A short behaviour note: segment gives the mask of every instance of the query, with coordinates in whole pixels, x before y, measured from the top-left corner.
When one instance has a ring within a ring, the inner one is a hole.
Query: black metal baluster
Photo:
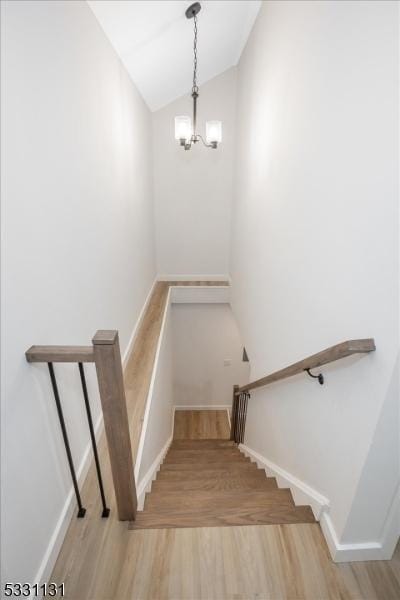
[[[241,393],[239,397],[239,418],[238,435],[237,442],[240,443],[241,443],[241,431],[242,427],[243,409],[243,393]]]
[[[235,433],[235,443],[238,443],[239,422],[240,418],[240,393],[237,397],[236,410]]]
[[[236,398],[234,394],[233,397],[230,422],[231,423],[230,434],[230,440],[234,439],[235,416],[235,410]]]
[[[233,440],[236,442],[237,421],[238,419],[238,397],[239,396],[235,395],[234,400],[234,414],[233,416],[234,420],[233,429]]]
[[[242,396],[242,413],[241,426],[240,439],[240,443],[243,443],[244,428],[245,422],[245,407],[246,397],[246,393],[243,393]]]
[[[240,438],[241,432],[241,428],[242,410],[242,392],[239,396],[239,409],[238,413],[239,415],[238,424],[238,428],[237,441],[238,445],[241,441]]]
[[[53,365],[50,361],[48,365],[51,381],[55,399],[65,447],[72,479],[79,510],[78,509],[77,518],[82,518],[85,516],[86,510],[82,505],[81,499],[78,486],[72,457],[67,433],[62,409],[58,389],[54,371]]]
[[[92,418],[91,411],[88,394],[84,370],[83,363],[78,363],[83,393],[88,421],[93,452],[94,454],[96,469],[102,503],[103,507],[102,516],[103,518],[107,518],[110,513],[110,509],[106,507],[106,502],[102,478],[100,464],[98,455],[95,435]]]
[[[247,409],[249,405],[250,396],[250,392],[247,392],[246,397],[246,417],[244,423],[246,426],[247,414]],[[243,442],[244,440],[244,431],[243,433]]]
[[[241,440],[243,444],[244,440],[245,428],[247,416],[248,398],[249,400],[250,394],[246,392],[245,391],[244,398],[244,417],[243,421],[242,440]]]
[[[237,435],[239,423],[239,395],[236,396],[235,413],[235,442],[237,445]]]

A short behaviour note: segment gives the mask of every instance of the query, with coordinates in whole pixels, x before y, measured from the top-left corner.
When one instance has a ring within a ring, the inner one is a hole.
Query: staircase
[[[315,522],[310,506],[295,506],[290,490],[278,488],[275,478],[266,477],[265,472],[243,455],[234,442],[224,439],[174,439],[154,482],[150,493],[146,494],[144,510],[137,513],[136,519],[131,525],[131,529],[148,529],[272,524],[306,523]]]

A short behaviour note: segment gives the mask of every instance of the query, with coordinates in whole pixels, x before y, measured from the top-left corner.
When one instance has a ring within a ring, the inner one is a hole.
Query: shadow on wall
[[[386,396],[367,457],[356,489],[352,506],[345,526],[341,542],[345,543],[354,539],[364,542],[368,542],[372,539],[381,540],[391,546],[387,558],[391,556],[400,534],[400,500],[399,496],[400,474],[400,446],[399,429],[400,417],[398,393],[400,358],[400,353],[396,360]],[[368,537],[365,536],[365,524],[367,520],[369,524],[368,531]]]
[[[236,322],[229,304],[180,304],[172,306],[173,330],[173,381],[175,406],[215,407],[224,406],[231,407],[233,385],[247,383],[249,379],[249,362],[243,362],[243,345]]]

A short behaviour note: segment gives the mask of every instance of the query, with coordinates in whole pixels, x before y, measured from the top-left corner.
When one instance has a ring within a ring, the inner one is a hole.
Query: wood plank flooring
[[[59,583],[65,582],[65,599],[70,600],[247,600],[251,599],[280,600],[398,600],[400,596],[400,545],[391,561],[382,561],[336,564],[331,561],[319,524],[272,525],[264,526],[193,528],[129,531],[127,524],[117,521],[108,454],[103,436],[99,446],[105,488],[111,511],[109,519],[100,519],[101,508],[94,464],[90,469],[81,493],[88,511],[84,520],[73,517],[50,580]],[[125,371],[125,384],[130,387],[130,418],[131,430],[138,440],[140,430],[136,421],[142,417],[141,409],[135,405],[132,369],[136,367],[132,354]],[[149,307],[154,319],[160,324],[158,317],[165,308],[167,284],[157,285]],[[207,485],[218,489],[227,483],[222,471],[216,476],[209,472]],[[144,321],[143,324],[156,345],[160,329]],[[240,472],[229,485],[240,485],[244,474]],[[154,353],[149,344],[146,360],[154,361]],[[138,386],[145,395],[146,384],[143,380]],[[158,303],[158,310],[152,311],[153,300]],[[185,439],[173,442],[185,447]],[[256,469],[251,478],[261,478]],[[160,477],[155,486],[165,485]],[[219,442],[223,448],[230,442]]]
[[[230,435],[230,430],[227,412],[226,410],[208,410],[204,411],[198,410],[176,410],[174,421],[174,439],[185,439],[189,440],[198,439],[229,439]]]
[[[382,561],[336,564],[331,561],[325,541],[318,523],[310,524],[168,529],[128,530],[127,524],[117,521],[114,500],[110,490],[111,476],[107,451],[100,457],[105,470],[106,494],[111,500],[112,511],[108,520],[102,520],[95,473],[92,468],[84,487],[84,497],[88,511],[86,519],[73,519],[50,580],[59,583],[65,582],[67,600],[248,600],[398,600],[400,596],[400,545],[391,561]]]
[[[94,557],[88,556],[86,564],[76,564],[75,569],[80,576],[72,577],[69,569],[54,571],[51,581],[65,581],[67,600],[328,600],[398,600],[400,596],[400,545],[391,561],[335,564],[331,561],[320,528],[318,524],[260,526],[126,531],[127,543],[115,534],[112,540],[100,538],[100,561],[93,573]],[[104,558],[105,545],[112,548]]]
[[[339,564],[332,563],[318,524],[151,530],[133,532],[126,560],[121,571],[120,582],[113,597],[119,600],[167,600],[247,600],[251,599],[282,600],[398,600],[400,591],[400,548],[398,548],[394,560],[387,562]]]

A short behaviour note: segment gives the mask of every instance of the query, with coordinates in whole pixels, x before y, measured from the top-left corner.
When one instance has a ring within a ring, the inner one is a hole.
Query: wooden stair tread
[[[285,506],[290,507],[295,505],[289,489],[278,489],[260,490],[249,489],[245,491],[240,491],[233,494],[228,491],[206,491],[200,490],[188,491],[184,494],[177,492],[152,492],[147,494],[145,502],[145,510],[162,512],[167,511],[169,512],[199,510],[233,508],[253,508],[272,506]]]
[[[188,470],[192,470],[197,471],[213,469],[232,469],[232,473],[235,470],[257,470],[257,466],[255,463],[243,461],[231,462],[226,461],[222,462],[201,462],[195,463],[191,462],[175,463],[163,462],[160,468],[160,471],[173,470],[183,471]]]
[[[175,440],[171,443],[170,450],[181,449],[195,449],[202,448],[204,449],[209,448],[213,449],[218,448],[238,448],[234,441],[229,440],[219,439],[205,439],[199,440],[181,439],[179,440]]]
[[[207,470],[206,468],[197,470],[195,468],[190,470],[165,469],[158,471],[156,481],[172,480],[183,481],[217,478],[223,479],[228,478],[246,477],[253,478],[266,479],[265,472],[260,469],[255,469],[251,468],[247,469],[236,469],[231,466],[224,465],[222,468],[213,468],[211,465]]]
[[[232,441],[220,439],[174,439],[151,487],[151,492],[146,494],[143,511],[137,513],[136,521],[131,524],[132,529],[148,529],[246,525],[304,523],[311,523],[315,520],[310,506],[295,506],[290,489],[278,488],[276,479],[267,477],[265,471],[243,454]]]
[[[209,454],[205,454],[198,452],[193,455],[185,455],[183,454],[179,455],[173,454],[170,456],[168,456],[164,459],[163,464],[176,463],[174,464],[182,463],[186,463],[199,464],[203,463],[210,464],[215,462],[246,463],[251,463],[250,459],[244,456],[239,456],[236,454],[225,454],[222,456],[217,456],[217,453]]]
[[[241,476],[220,477],[198,478],[180,480],[158,479],[152,483],[151,493],[161,491],[179,491],[202,490],[206,491],[211,490],[248,490],[277,489],[277,483],[275,478],[257,477],[247,474]]]
[[[227,448],[208,448],[202,449],[194,448],[185,448],[173,449],[168,452],[166,458],[174,457],[181,458],[188,458],[211,457],[219,457],[222,459],[233,457],[240,458],[246,458],[238,449],[229,447]]]
[[[278,524],[295,523],[310,523],[315,522],[310,506],[268,506],[270,507],[244,508],[204,509],[193,512],[183,511],[170,512],[148,511],[138,512],[136,520],[130,524],[130,529],[145,529],[193,527],[203,527],[243,525]]]

